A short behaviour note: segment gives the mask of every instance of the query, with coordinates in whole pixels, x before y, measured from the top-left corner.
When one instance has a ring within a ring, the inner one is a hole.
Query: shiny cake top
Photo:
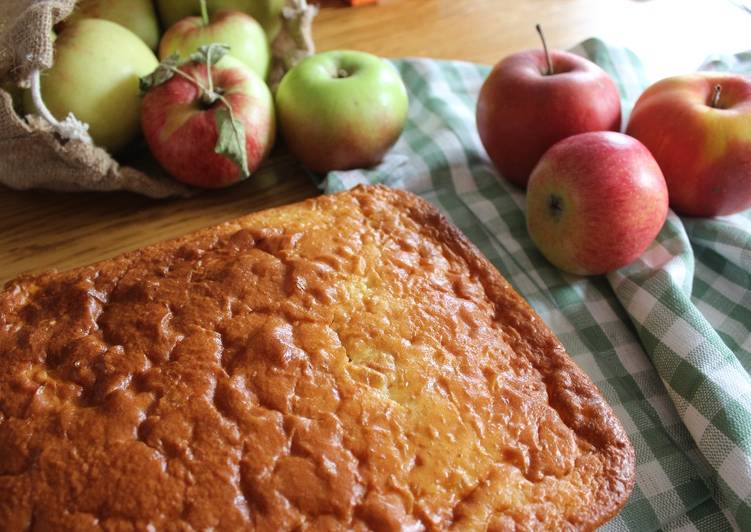
[[[612,517],[626,501],[633,482],[634,454],[623,429],[590,380],[576,367],[550,331],[485,258],[429,204],[412,195],[379,187],[359,187],[353,191],[253,214],[218,227],[83,268],[12,281],[0,297],[0,520],[8,529],[163,528],[175,529],[340,530],[478,530],[590,528]]]

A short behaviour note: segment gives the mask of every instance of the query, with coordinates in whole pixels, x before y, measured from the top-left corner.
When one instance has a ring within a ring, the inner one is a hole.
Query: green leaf
[[[204,63],[210,66],[217,64],[229,51],[230,47],[225,44],[214,43],[200,46],[197,51],[190,55],[190,60],[195,62]]]
[[[180,58],[178,54],[172,54],[163,60],[155,70],[150,74],[139,79],[139,87],[142,95],[146,93],[149,89],[162,84],[169,80],[175,75],[174,71],[180,65]]]
[[[248,178],[250,174],[248,167],[245,133],[243,124],[233,116],[231,110],[227,107],[222,106],[216,109],[215,113],[215,118],[218,134],[218,138],[215,148],[215,152],[227,157],[238,165],[242,172],[243,178]]]

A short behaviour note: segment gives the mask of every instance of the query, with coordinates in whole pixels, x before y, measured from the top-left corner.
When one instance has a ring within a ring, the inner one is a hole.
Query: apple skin
[[[170,27],[164,35],[159,46],[159,58],[163,59],[174,53],[179,54],[182,58],[186,59],[202,45],[221,43],[230,46],[230,54],[244,63],[261,77],[265,79],[268,72],[270,57],[269,45],[262,27],[251,17],[243,12],[235,11],[220,11],[211,15],[209,24],[205,26],[201,17],[186,17]]]
[[[207,6],[210,14],[224,10],[242,11],[248,14],[260,23],[267,35],[268,41],[272,42],[278,34],[281,28],[281,12],[284,5],[284,0],[207,0]],[[157,6],[163,26],[167,29],[183,18],[189,16],[195,16],[200,14],[199,0],[157,0]]]
[[[288,148],[306,167],[315,172],[324,173],[329,171],[368,167],[380,162],[387,151],[399,138],[406,120],[408,108],[408,98],[405,86],[396,68],[386,60],[367,53],[354,51],[329,51],[307,57],[290,70],[281,81],[276,94],[277,110],[281,131]]]
[[[530,173],[544,152],[557,141],[576,134],[592,131],[620,130],[621,111],[619,94],[615,84],[605,71],[587,59],[566,52],[554,50],[550,52],[554,73],[546,76],[547,65],[544,52],[540,50],[527,50],[508,56],[495,66],[482,86],[477,105],[476,120],[480,138],[490,158],[504,178],[522,187],[526,186]]]
[[[269,42],[273,42],[281,29],[282,20],[281,13],[286,0],[209,0],[211,13],[218,11],[225,10],[236,10],[246,12],[259,22],[266,32]]]
[[[44,102],[54,117],[61,121],[71,112],[80,120],[89,124],[89,132],[95,144],[114,154],[137,137],[140,131],[141,99],[139,89],[139,79],[153,71],[159,64],[152,50],[132,32],[117,24],[103,19],[82,19],[67,25],[59,34],[55,42],[54,65],[41,75],[41,91]],[[26,112],[36,112],[29,90],[24,92],[24,108]]]
[[[662,172],[650,152],[636,139],[616,132],[590,132],[572,136],[557,143],[544,154],[530,177],[527,190],[527,225],[530,236],[543,255],[560,270],[580,275],[595,275],[605,273],[629,264],[649,246],[664,224],[668,211],[668,192]]]
[[[225,156],[215,152],[218,135],[215,119],[215,111],[224,104],[217,102],[207,109],[200,103],[200,91],[192,82],[176,74],[165,83],[149,90],[143,98],[142,120],[143,132],[152,154],[171,175],[183,183],[204,188],[219,188],[235,183],[243,178],[238,165]],[[233,57],[225,56],[221,62],[212,68],[214,88],[223,90],[236,118],[242,122],[245,130],[248,168],[251,173],[258,167],[272,149],[275,133],[275,122],[272,96],[264,81],[241,62]],[[180,68],[207,87],[207,68],[205,64],[187,63]]]
[[[666,179],[672,208],[684,215],[706,217],[736,213],[751,207],[751,80],[738,75],[714,73],[700,73],[664,79],[652,85],[641,95],[632,112],[626,132],[638,139],[651,151],[661,167]],[[721,86],[721,92],[718,109],[710,106],[716,84]]]
[[[74,10],[70,16],[58,25],[62,30],[67,25],[81,19],[90,18],[104,19],[122,25],[140,37],[152,50],[156,50],[159,41],[160,33],[158,21],[155,9],[151,0],[78,0]]]

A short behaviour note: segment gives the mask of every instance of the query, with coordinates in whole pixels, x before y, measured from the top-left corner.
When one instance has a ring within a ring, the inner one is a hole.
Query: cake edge
[[[495,305],[508,305],[521,314],[530,318],[525,322],[516,322],[514,327],[519,335],[518,340],[527,345],[529,352],[538,352],[548,358],[548,362],[557,372],[565,373],[571,378],[569,387],[553,388],[552,392],[569,390],[574,387],[578,393],[587,391],[597,407],[600,419],[589,420],[592,424],[584,422],[574,422],[562,408],[566,401],[549,401],[550,406],[557,411],[566,425],[578,435],[589,441],[594,440],[600,455],[607,458],[606,471],[613,472],[610,481],[611,490],[600,490],[594,497],[603,505],[597,509],[590,506],[588,514],[579,514],[574,524],[587,529],[593,529],[604,524],[617,515],[627,502],[635,483],[635,452],[622,424],[590,377],[576,364],[553,332],[530,305],[480,250],[469,240],[467,236],[432,204],[423,198],[404,190],[387,189],[409,207],[410,214],[416,222],[435,228],[445,243],[465,260],[473,273],[480,279],[488,297]],[[541,369],[539,361],[528,360],[544,378],[550,374]],[[547,393],[551,396],[551,386]]]

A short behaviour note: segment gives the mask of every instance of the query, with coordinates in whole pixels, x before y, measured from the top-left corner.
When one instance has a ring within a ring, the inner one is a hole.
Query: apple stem
[[[201,83],[193,76],[185,72],[178,67],[169,66],[168,68],[174,73],[193,83],[201,92],[201,100],[205,105],[209,106],[216,102],[218,99],[223,101],[228,105],[226,101],[220,94],[215,91],[213,79],[211,55],[215,44],[210,44],[206,54],[206,62],[208,87],[205,86]]]
[[[209,18],[208,13],[207,4],[206,0],[199,0],[200,4],[201,15],[204,26],[210,25],[209,24]]]
[[[169,66],[169,69],[175,74],[180,76],[194,84],[201,92],[201,101],[203,104],[208,106],[213,105],[217,99],[221,99],[221,95],[218,94],[206,87],[194,77],[178,68]],[[210,67],[209,68],[209,80],[211,83],[211,78]]]
[[[546,75],[552,75],[554,72],[552,61],[549,53],[545,37],[542,28],[540,24],[536,24],[536,30],[539,35],[542,42],[543,47],[547,64],[547,68]]]
[[[213,43],[208,46],[206,55],[206,59],[207,77],[209,86],[208,89],[209,95],[214,95],[214,88],[212,70],[211,66],[212,66],[211,56],[213,49],[215,45]],[[205,6],[205,0],[204,1]]]
[[[190,81],[198,87],[202,92],[207,92],[207,90],[197,79],[178,68],[174,67],[168,67],[172,72]]]
[[[201,90],[201,102],[209,106],[213,105],[217,100],[224,104],[228,111],[234,132],[238,137],[242,136],[235,125],[236,119],[231,105],[228,99],[222,93],[213,91],[213,84],[210,60],[211,46],[207,54],[207,60],[208,78],[210,85],[209,89],[202,84],[193,76],[175,67],[168,67],[171,71],[193,83],[197,87]]]
[[[711,107],[716,108],[718,107],[722,89],[720,85],[718,83],[716,86],[715,84],[713,96],[710,105]]]

